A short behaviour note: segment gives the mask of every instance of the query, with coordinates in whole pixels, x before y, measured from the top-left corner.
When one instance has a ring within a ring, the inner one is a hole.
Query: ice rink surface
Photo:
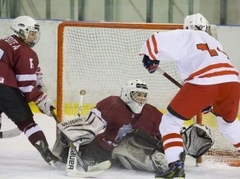
[[[67,176],[65,170],[65,166],[61,165],[58,170],[54,170],[45,162],[37,151],[28,141],[24,134],[19,135],[21,136],[7,139],[0,139],[0,179],[68,179],[72,177]],[[186,178],[189,179],[240,179],[240,168],[234,167],[230,167],[224,164],[220,163],[216,163],[206,162],[202,164],[198,167],[195,166],[195,162],[192,158],[187,158],[185,170],[186,170]],[[115,168],[111,168],[103,173],[96,178],[101,179],[154,179],[154,174],[152,173],[137,171],[133,171]],[[35,114],[34,118],[44,132],[48,140],[51,149],[55,141],[56,133],[56,127],[54,119],[45,115],[41,114]],[[13,123],[8,119],[4,115],[3,117],[2,130],[6,130],[11,129],[15,127]]]

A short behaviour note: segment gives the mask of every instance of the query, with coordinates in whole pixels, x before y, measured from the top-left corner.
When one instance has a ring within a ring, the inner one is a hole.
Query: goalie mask
[[[123,87],[122,86],[120,97],[125,103],[129,106],[133,113],[137,114],[141,113],[142,109],[146,102],[148,97],[148,89],[147,84],[138,79],[135,80],[128,81]]]
[[[15,19],[14,20],[12,25],[11,28],[28,46],[32,47],[39,41],[40,37],[40,27],[38,23],[32,18],[28,16],[20,16]]]
[[[207,20],[202,14],[198,13],[197,14],[189,15],[185,17],[184,22],[184,29],[197,30],[204,31],[208,33],[209,29],[209,22]]]

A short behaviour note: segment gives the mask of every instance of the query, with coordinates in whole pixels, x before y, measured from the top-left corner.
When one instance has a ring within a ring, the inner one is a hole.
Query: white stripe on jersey
[[[22,81],[20,82],[25,81],[36,81],[36,74],[17,74],[16,77],[17,81]]]
[[[18,88],[24,93],[28,93],[32,91],[32,89],[36,86],[29,85],[28,86],[20,87]]]

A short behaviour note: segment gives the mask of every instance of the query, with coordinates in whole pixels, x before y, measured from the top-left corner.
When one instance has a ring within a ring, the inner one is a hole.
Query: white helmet
[[[148,97],[148,89],[147,84],[138,79],[135,80],[128,81],[123,87],[122,86],[120,97],[130,108],[135,114],[137,114],[141,113],[142,109],[146,102]]]
[[[11,28],[28,46],[32,47],[37,43],[40,38],[40,27],[38,23],[32,18],[28,16],[20,16],[15,19],[14,20],[12,25]],[[32,32],[30,31],[37,32],[37,36],[35,40],[32,42],[28,42],[27,39],[29,32]]]
[[[203,31],[208,32],[209,28],[209,22],[207,20],[202,14],[198,13],[197,14],[189,15],[185,17],[184,22],[184,29],[196,30],[200,30]]]

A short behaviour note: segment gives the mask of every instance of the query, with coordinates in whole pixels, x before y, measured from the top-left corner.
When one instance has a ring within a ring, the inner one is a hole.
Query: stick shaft
[[[80,94],[79,104],[78,113],[79,118],[80,117],[82,112],[83,103],[84,97],[85,96]]]
[[[164,71],[159,67],[157,69],[158,73],[159,72],[165,77],[173,83],[180,88],[182,87],[182,84],[181,84],[167,73]]]
[[[80,93],[79,102],[78,115],[80,118],[82,111],[83,104],[85,93],[86,95],[86,91],[85,90],[81,90]]]

